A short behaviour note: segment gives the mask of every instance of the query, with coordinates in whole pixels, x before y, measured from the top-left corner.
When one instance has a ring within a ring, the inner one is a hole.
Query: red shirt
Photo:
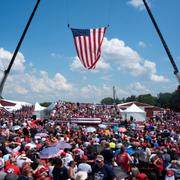
[[[125,152],[121,153],[119,153],[116,157],[116,161],[119,167],[120,165],[124,171],[125,170],[127,172],[131,171],[130,170],[130,166],[128,158],[128,154]]]
[[[13,164],[8,165],[5,169],[5,172],[10,172],[15,174],[20,175],[20,168],[17,166]]]

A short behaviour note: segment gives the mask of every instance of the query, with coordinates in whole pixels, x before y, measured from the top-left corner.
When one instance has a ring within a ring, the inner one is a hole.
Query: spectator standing
[[[117,179],[115,174],[112,168],[113,167],[111,167],[104,163],[104,157],[101,155],[97,155],[96,162],[96,163],[93,168],[92,171],[92,179],[95,180],[115,180]]]

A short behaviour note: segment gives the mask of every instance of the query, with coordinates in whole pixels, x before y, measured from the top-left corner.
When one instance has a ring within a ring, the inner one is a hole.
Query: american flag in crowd
[[[84,67],[88,69],[94,69],[96,64],[99,59],[101,55],[101,47],[103,40],[107,27],[100,27],[102,28],[88,29],[77,29],[71,28],[74,39],[74,42],[77,54]]]

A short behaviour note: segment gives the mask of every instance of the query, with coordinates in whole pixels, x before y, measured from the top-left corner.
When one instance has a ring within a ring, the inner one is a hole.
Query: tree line
[[[180,91],[178,90],[175,91],[171,93],[168,92],[164,93],[160,93],[156,96],[152,96],[151,94],[147,94],[137,95],[139,96],[132,95],[129,97],[120,99],[118,98],[113,99],[112,97],[106,97],[101,100],[101,104],[110,105],[124,103],[128,102],[135,101],[148,104],[155,106],[157,106],[163,108],[169,108],[177,112],[180,112]]]

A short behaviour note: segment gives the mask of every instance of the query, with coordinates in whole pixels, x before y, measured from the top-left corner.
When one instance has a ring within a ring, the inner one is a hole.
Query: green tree
[[[177,112],[180,112],[180,91],[176,90],[178,91],[173,92],[171,97],[170,100],[170,109],[171,109]]]
[[[52,103],[50,102],[44,102],[39,104],[42,106],[47,107]]]
[[[137,101],[140,102],[152,105],[156,105],[157,103],[157,97],[155,97],[150,94],[143,94],[145,95],[140,95],[137,97]]]
[[[171,93],[159,93],[158,96],[158,105],[161,107],[166,108],[170,107],[171,102],[170,104],[170,102],[172,95]]]
[[[107,97],[101,100],[101,104],[109,105],[113,105],[114,101],[113,98],[109,97]]]
[[[131,95],[131,96],[126,98],[126,102],[130,102],[138,100],[137,99],[135,95]]]

